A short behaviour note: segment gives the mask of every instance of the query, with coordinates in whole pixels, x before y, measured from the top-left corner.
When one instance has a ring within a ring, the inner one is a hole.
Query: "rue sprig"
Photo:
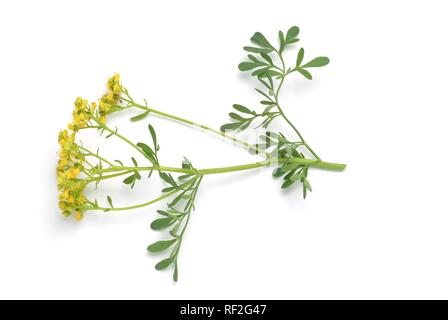
[[[239,69],[243,72],[250,72],[260,85],[255,89],[261,96],[261,109],[257,111],[240,104],[233,104],[233,110],[229,115],[233,122],[225,124],[218,130],[191,120],[149,106],[145,99],[141,104],[133,98],[116,73],[106,83],[107,92],[96,102],[90,102],[81,98],[76,99],[71,121],[67,128],[59,133],[60,152],[57,168],[57,182],[59,193],[59,206],[64,216],[73,216],[80,221],[87,212],[101,211],[106,212],[122,211],[143,208],[158,202],[166,201],[166,207],[157,211],[159,217],[150,223],[151,230],[164,231],[167,235],[165,240],[158,241],[148,246],[148,251],[154,254],[167,254],[155,266],[157,270],[172,268],[174,281],[178,281],[179,267],[178,261],[183,238],[194,210],[196,197],[204,178],[210,175],[249,170],[274,166],[273,177],[283,178],[281,188],[289,188],[296,184],[300,184],[304,199],[312,189],[308,178],[309,168],[341,171],[345,169],[345,164],[323,161],[305,140],[303,136],[288,117],[280,103],[281,89],[286,78],[294,73],[312,80],[310,69],[325,66],[330,62],[327,57],[318,57],[305,62],[304,48],[299,48],[294,66],[288,67],[285,62],[284,51],[294,46],[299,40],[299,27],[292,27],[285,33],[280,31],[278,35],[278,45],[272,45],[263,34],[256,32],[251,39],[252,45],[243,48],[248,53],[247,59],[239,64]],[[260,161],[224,167],[196,168],[185,156],[179,167],[166,166],[158,160],[161,149],[155,128],[148,122],[148,134],[139,141],[132,141],[116,127],[110,127],[107,120],[110,115],[116,113],[124,113],[130,110],[136,110],[140,112],[129,119],[133,122],[147,121],[152,114],[176,121],[228,139],[264,159]],[[118,208],[110,196],[106,196],[102,204],[96,199],[89,199],[85,188],[92,183],[98,188],[102,180],[119,179],[132,190],[136,184],[157,176],[165,185],[160,195],[145,202]],[[113,138],[122,143],[128,145],[133,152],[142,156],[147,162],[140,166],[133,153],[129,155],[128,164],[125,159],[108,158],[96,150],[87,149],[79,140],[79,135],[82,130],[95,130],[106,139]],[[265,130],[255,145],[236,138],[231,132],[253,129],[259,126]],[[282,119],[296,135],[290,138],[285,133],[270,131],[270,125],[276,119]]]

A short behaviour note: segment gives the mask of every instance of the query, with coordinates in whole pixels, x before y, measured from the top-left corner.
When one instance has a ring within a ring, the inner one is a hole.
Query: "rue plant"
[[[308,176],[310,168],[344,171],[345,164],[335,163],[323,161],[310,146],[301,133],[287,116],[280,102],[281,90],[285,80],[293,74],[312,80],[311,69],[326,66],[330,60],[326,57],[319,57],[309,60],[305,59],[305,52],[303,48],[299,48],[293,66],[287,66],[283,53],[298,42],[299,28],[294,26],[285,33],[280,31],[278,35],[278,44],[274,45],[257,31],[251,39],[252,45],[243,48],[248,53],[247,59],[239,64],[239,71],[248,72],[256,79],[258,84],[255,89],[261,97],[260,108],[252,108],[238,104],[233,104],[233,111],[228,114],[232,121],[222,126],[220,130],[156,109],[144,102],[140,103],[134,100],[117,73],[108,80],[106,93],[96,102],[90,102],[81,98],[76,99],[72,116],[72,120],[67,129],[59,133],[60,152],[57,168],[57,182],[59,193],[59,208],[66,217],[73,215],[77,220],[81,220],[87,212],[101,211],[105,212],[122,211],[142,208],[161,201],[166,201],[166,207],[157,211],[159,216],[149,226],[154,230],[167,231],[166,239],[149,245],[148,252],[167,254],[155,267],[158,271],[172,266],[174,281],[178,280],[178,261],[184,235],[195,207],[195,199],[204,178],[209,175],[248,170],[265,167],[274,167],[273,176],[282,179],[281,187],[285,189],[300,184],[304,199],[312,189]],[[207,168],[196,168],[185,156],[179,167],[168,167],[159,161],[160,148],[155,128],[148,123],[148,134],[139,141],[132,141],[116,128],[111,128],[108,124],[108,116],[114,113],[123,113],[132,109],[140,112],[129,119],[134,122],[145,121],[151,115],[156,115],[177,121],[229,139],[247,150],[265,158],[261,161],[225,167]],[[137,183],[158,175],[165,185],[159,196],[146,202],[124,207],[114,206],[112,198],[106,195],[104,205],[86,195],[86,187],[91,184],[98,187],[101,182],[108,179],[118,179],[132,189]],[[142,155],[147,162],[141,166],[131,153],[126,165],[125,159],[107,158],[97,150],[88,149],[79,140],[78,135],[81,130],[98,130],[99,135],[108,139],[112,137],[129,146],[134,153]],[[238,139],[230,133],[260,127],[264,129],[263,134],[257,137],[257,143],[253,144]],[[295,135],[290,137],[283,133],[270,130],[270,125],[276,119],[281,119],[291,128]]]

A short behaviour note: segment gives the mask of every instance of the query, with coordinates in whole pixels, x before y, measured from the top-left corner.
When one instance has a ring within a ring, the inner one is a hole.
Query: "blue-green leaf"
[[[240,112],[248,114],[252,114],[252,115],[255,113],[246,107],[238,104],[234,104],[232,107],[236,110]]]
[[[301,48],[298,53],[296,61],[296,65],[298,69],[300,67],[304,57],[304,50],[305,49]]]
[[[238,66],[238,67],[240,71],[248,71],[253,69],[259,66],[260,65],[252,62],[241,62]]]
[[[266,48],[260,48],[247,46],[242,48],[244,49],[244,50],[249,52],[256,53],[265,53],[265,54],[270,52],[274,49]]]
[[[312,75],[306,70],[301,68],[297,68],[297,71],[303,75],[303,76],[309,80],[312,80]]]
[[[300,29],[296,26],[293,26],[288,30],[286,35],[285,42],[287,44],[291,44],[296,42],[300,40],[297,37],[299,33]]]
[[[328,57],[318,57],[314,59],[302,66],[302,68],[320,67],[322,67],[330,63],[328,62],[330,61]]]
[[[259,32],[257,32],[252,36],[251,41],[263,48],[268,48],[273,50],[274,48],[264,36],[264,35]]]
[[[152,222],[150,227],[151,227],[152,230],[160,230],[164,229],[168,227],[173,223],[175,222],[175,220],[171,218],[160,218],[162,219],[157,219]]]
[[[155,269],[157,270],[161,270],[165,269],[171,265],[174,262],[172,258],[167,258],[167,259],[160,261],[157,265],[156,263]]]
[[[143,151],[146,156],[147,159],[151,161],[154,165],[158,165],[156,156],[154,152],[149,146],[145,144],[140,142],[141,143],[137,143],[137,146]]]
[[[148,116],[150,112],[148,111],[145,112],[131,118],[130,120],[133,122],[139,121],[142,120]]]
[[[113,208],[113,204],[112,199],[110,196],[107,196],[107,200],[111,208]]]
[[[169,248],[171,246],[176,242],[179,240],[175,239],[171,239],[173,240],[169,240],[159,241],[154,243],[149,246],[148,246],[147,250],[150,252],[155,253],[162,252]]]

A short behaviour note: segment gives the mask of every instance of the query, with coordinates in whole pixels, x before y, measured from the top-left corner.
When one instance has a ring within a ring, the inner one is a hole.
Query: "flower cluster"
[[[68,128],[72,131],[77,131],[80,129],[85,128],[90,120],[93,113],[96,109],[97,105],[93,101],[90,105],[87,100],[78,97],[74,103],[75,109],[73,112],[73,122],[69,124]]]
[[[59,159],[57,169],[57,179],[59,195],[59,206],[64,216],[69,216],[74,213],[77,220],[82,220],[87,202],[84,192],[87,182],[79,177],[84,168],[84,156],[79,147],[75,141],[76,133],[81,129],[88,127],[92,118],[97,119],[105,125],[107,115],[115,111],[114,107],[119,102],[119,98],[122,91],[119,74],[116,74],[109,78],[106,86],[108,90],[101,98],[98,105],[95,101],[90,103],[85,99],[78,97],[74,104],[75,108],[72,114],[72,121],[68,126],[68,130],[64,130],[59,133],[59,142],[60,146]]]
[[[60,147],[59,158],[57,169],[57,179],[59,195],[59,207],[64,215],[68,216],[75,212],[75,218],[80,221],[83,217],[83,208],[86,204],[86,199],[84,195],[84,190],[87,184],[81,179],[77,179],[83,168],[83,161],[84,157],[75,142],[76,132],[69,133],[66,129],[59,133],[59,143]]]
[[[122,91],[122,87],[120,81],[120,74],[116,74],[109,78],[107,84],[107,88],[109,91],[102,96],[99,103],[99,109],[100,121],[104,124],[106,121],[106,116],[114,111],[113,108],[119,101],[119,98]]]

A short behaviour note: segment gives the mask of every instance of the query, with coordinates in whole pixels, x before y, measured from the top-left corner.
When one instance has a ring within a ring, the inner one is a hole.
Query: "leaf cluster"
[[[178,281],[178,257],[184,233],[187,227],[191,212],[194,208],[194,202],[202,177],[199,175],[186,175],[180,176],[177,180],[172,177],[172,175],[161,172],[161,176],[164,181],[169,184],[169,187],[163,189],[162,192],[170,192],[174,193],[174,198],[168,203],[166,210],[158,210],[159,217],[153,221],[150,226],[152,230],[162,231],[168,229],[169,239],[158,241],[148,246],[147,250],[152,253],[160,254],[170,250],[169,256],[159,262],[155,265],[156,270],[163,270],[173,265],[173,280]],[[186,158],[182,164],[182,166],[187,169],[194,170],[194,168]]]
[[[260,103],[264,108],[262,112],[257,112],[238,104],[232,106],[238,112],[232,111],[229,115],[233,122],[222,125],[221,131],[232,130],[244,130],[248,128],[256,117],[261,117],[264,119],[258,127],[268,128],[272,121],[281,114],[278,104],[278,96],[283,79],[288,75],[295,72],[310,80],[312,76],[309,70],[310,68],[323,67],[329,63],[329,58],[321,56],[304,63],[304,56],[305,52],[303,48],[299,49],[295,63],[293,67],[287,67],[285,63],[283,53],[285,49],[292,46],[301,40],[298,38],[300,30],[297,26],[293,26],[285,33],[279,30],[278,37],[278,46],[272,45],[262,33],[256,32],[251,38],[252,45],[243,47],[246,52],[248,52],[247,59],[238,65],[239,70],[243,72],[250,72],[251,76],[256,77],[262,87],[254,89],[263,97]]]
[[[253,146],[253,150],[257,153],[261,151],[269,151],[269,156],[272,158],[278,158],[287,159],[284,163],[279,163],[273,171],[273,176],[277,178],[283,177],[282,189],[286,189],[289,188],[295,184],[302,184],[303,198],[306,198],[307,192],[311,192],[312,188],[308,179],[308,172],[309,166],[295,162],[293,161],[296,159],[305,159],[304,154],[298,150],[304,144],[301,142],[296,142],[288,140],[282,133],[277,133],[270,131],[268,131],[259,137],[259,142]]]

